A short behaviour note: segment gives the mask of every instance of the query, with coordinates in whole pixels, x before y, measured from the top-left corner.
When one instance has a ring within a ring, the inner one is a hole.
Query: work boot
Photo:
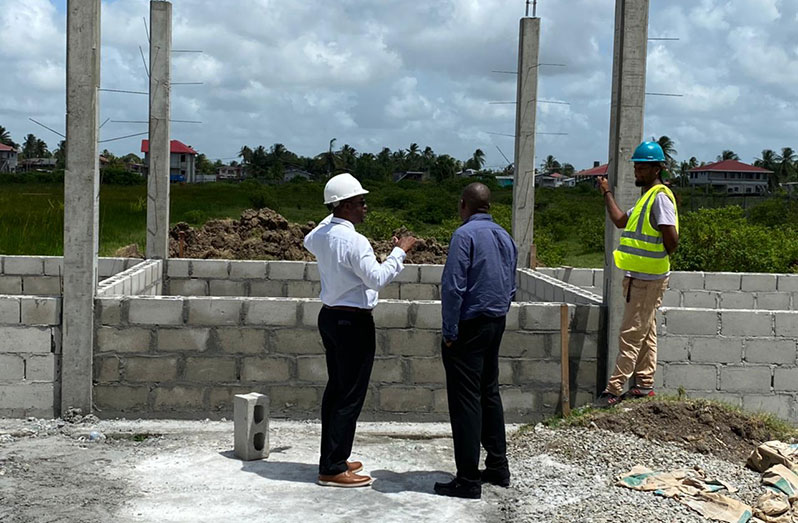
[[[349,472],[353,473],[357,473],[363,470],[363,463],[359,461],[347,461],[347,468]]]
[[[628,388],[630,389],[622,395],[622,399],[637,399],[651,397],[655,397],[655,392],[653,388],[641,387],[636,386]]]
[[[510,486],[510,473],[508,468],[498,469],[490,469],[486,468],[480,472],[481,479],[482,483],[490,483],[490,484],[506,488]]]
[[[436,482],[434,486],[434,490],[436,494],[446,496],[473,499],[481,499],[481,486],[479,482],[463,480],[455,477],[452,481],[446,483]]]
[[[622,401],[622,397],[613,394],[606,391],[603,391],[593,404],[592,407],[602,409],[609,408],[616,405]]]
[[[317,483],[322,486],[328,486],[348,488],[364,487],[372,484],[373,480],[370,476],[356,474],[348,470],[335,475],[319,475]]]

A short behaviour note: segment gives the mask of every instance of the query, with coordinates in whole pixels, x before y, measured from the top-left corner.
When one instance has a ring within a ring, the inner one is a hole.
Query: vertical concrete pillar
[[[537,97],[540,26],[540,18],[525,17],[520,20],[516,117],[515,148],[515,167],[513,189],[512,235],[519,248],[518,267],[530,267],[530,250],[534,240],[534,211],[535,189],[534,185],[535,159],[535,130]]]
[[[168,259],[169,247],[170,155],[170,66],[171,44],[171,10],[172,6],[170,2],[151,0],[150,5],[150,78],[149,101],[149,156],[147,197],[147,235],[146,258]]]
[[[85,414],[92,411],[92,376],[94,300],[98,276],[97,256],[98,252],[99,167],[98,142],[98,93],[100,78],[100,0],[69,0],[67,8],[67,112],[66,117],[67,149],[64,189],[64,269],[62,343],[61,412],[71,407],[82,409]]]
[[[635,186],[633,165],[630,160],[634,149],[642,140],[644,116],[649,0],[616,0],[612,93],[611,104],[608,182],[618,204],[624,210],[631,208],[640,195],[640,189]],[[612,372],[618,352],[618,334],[623,315],[625,300],[622,294],[622,282],[624,273],[615,267],[612,253],[619,243],[621,231],[616,228],[607,215],[605,219],[605,255],[603,297],[606,310],[606,332],[607,340],[606,377]]]

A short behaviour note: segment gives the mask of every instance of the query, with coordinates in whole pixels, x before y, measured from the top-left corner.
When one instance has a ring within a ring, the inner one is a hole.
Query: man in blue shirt
[[[446,374],[447,392],[457,472],[452,482],[435,484],[435,492],[441,495],[470,498],[481,498],[481,481],[505,487],[509,486],[510,476],[507,458],[503,408],[499,391],[498,353],[505,326],[505,317],[516,292],[515,275],[517,260],[517,248],[510,235],[487,214],[490,207],[490,190],[482,183],[472,183],[465,188],[459,204],[460,216],[464,223],[453,233],[441,282],[442,320],[442,358]],[[480,442],[486,451],[485,470],[479,471]]]

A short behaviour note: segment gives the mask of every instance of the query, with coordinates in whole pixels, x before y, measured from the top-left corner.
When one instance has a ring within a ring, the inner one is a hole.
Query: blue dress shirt
[[[480,316],[498,317],[505,316],[516,293],[515,273],[517,261],[517,247],[508,233],[493,221],[489,214],[479,213],[471,216],[455,231],[450,242],[447,260],[443,272],[441,284],[442,318],[442,332],[444,340],[456,340],[458,336],[458,322]]]

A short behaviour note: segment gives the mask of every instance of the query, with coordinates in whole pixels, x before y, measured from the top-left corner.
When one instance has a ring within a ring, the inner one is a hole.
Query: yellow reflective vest
[[[674,204],[677,233],[679,228],[678,212],[674,195],[669,188],[662,184],[657,184],[646,192],[636,203],[622,234],[619,247],[613,252],[616,265],[619,269],[655,275],[665,274],[670,271],[670,264],[669,257],[665,249],[661,232],[651,225],[650,217],[653,204],[658,193],[664,192]]]

